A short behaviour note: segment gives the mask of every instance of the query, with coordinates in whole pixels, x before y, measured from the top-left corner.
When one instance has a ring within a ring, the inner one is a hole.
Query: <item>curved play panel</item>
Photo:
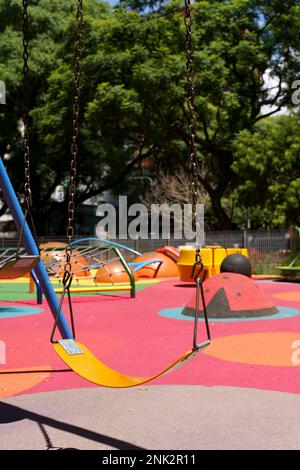
[[[154,262],[145,266],[138,271],[139,278],[157,278],[178,277],[179,273],[176,261],[169,256],[163,253],[154,251],[155,252],[151,252],[145,253],[135,258],[134,263],[141,263],[148,262],[152,260],[158,260],[162,262]]]

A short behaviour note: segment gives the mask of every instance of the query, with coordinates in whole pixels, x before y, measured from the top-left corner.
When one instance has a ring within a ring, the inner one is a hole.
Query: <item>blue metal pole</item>
[[[2,160],[0,157],[0,186],[5,200],[16,225],[19,234],[24,220],[24,215],[4,165]],[[41,260],[35,268],[35,272],[52,313],[55,319],[59,306],[59,302],[53,288],[44,265]],[[25,223],[23,232],[22,241],[29,255],[39,256],[39,252],[34,239],[27,223]],[[58,324],[59,331],[64,339],[69,338],[74,338],[63,313],[61,312]]]

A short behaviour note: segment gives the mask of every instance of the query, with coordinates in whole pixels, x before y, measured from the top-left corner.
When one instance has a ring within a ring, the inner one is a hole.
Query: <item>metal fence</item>
[[[296,252],[300,250],[300,241],[297,232],[291,229],[287,230],[283,229],[272,229],[268,230],[221,231],[207,232],[205,235],[206,245],[218,245],[226,248],[233,247],[244,247],[249,250],[249,254],[255,273],[260,274],[271,274],[278,273],[275,267],[290,261]],[[122,240],[116,240],[123,244],[140,252],[154,251],[158,248],[167,245],[180,246],[192,243],[185,239],[179,240],[170,238],[158,239],[160,240],[150,239],[145,240],[141,239],[134,240],[130,239]],[[2,238],[0,241],[0,248],[13,247],[17,245],[17,239],[12,239]],[[50,241],[66,241],[65,237],[40,237],[39,242],[44,243]]]
[[[289,262],[300,247],[299,238],[295,230],[275,229],[269,230],[255,230],[233,231],[222,231],[206,232],[205,237],[206,245],[218,245],[227,248],[234,247],[247,248],[249,252],[249,256],[255,273],[260,274],[278,274],[276,267]],[[157,248],[166,245],[172,245],[176,246],[192,244],[185,239],[179,240],[174,240],[170,239],[150,240],[128,240],[124,243],[140,252],[153,251]]]
[[[256,230],[211,232],[206,235],[206,244],[212,244],[216,243],[225,247],[244,247],[248,249],[250,259],[256,274],[278,274],[276,267],[285,264],[290,261],[295,254],[300,249],[299,242],[299,236],[294,230],[274,229],[268,230]]]

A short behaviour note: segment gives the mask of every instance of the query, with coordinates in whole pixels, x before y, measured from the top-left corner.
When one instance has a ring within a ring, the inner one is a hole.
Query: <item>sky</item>
[[[274,78],[270,76],[270,70],[267,70],[264,75],[265,87],[268,88],[274,88],[274,89],[271,94],[271,96],[275,96],[278,91],[278,79],[274,79]],[[263,106],[261,110],[262,114],[266,114],[276,109],[276,107],[272,106]],[[289,114],[288,108],[284,107],[275,115],[284,115]]]

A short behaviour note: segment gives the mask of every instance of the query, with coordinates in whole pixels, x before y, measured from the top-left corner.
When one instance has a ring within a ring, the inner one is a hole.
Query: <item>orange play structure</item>
[[[66,244],[62,242],[48,242],[40,245],[42,259],[46,266],[49,264],[53,273],[56,277],[60,278],[64,275],[65,252],[64,248],[66,247]],[[89,264],[86,258],[78,251],[75,248],[73,251],[73,258],[72,262],[74,273],[76,277],[86,277],[90,275],[90,271],[86,268],[90,265]],[[51,261],[56,261],[52,265]],[[79,269],[82,267],[83,269]]]
[[[124,267],[120,261],[116,261],[100,267],[97,271],[94,278],[95,282],[100,283],[126,283],[131,282],[128,273],[124,269]],[[135,280],[139,279],[138,278],[138,274],[133,270],[132,270]]]
[[[177,265],[177,260],[179,256],[179,252],[176,248],[167,246],[152,252],[148,252],[141,255],[134,259],[134,263],[140,263],[153,260],[161,260],[161,263],[155,262],[141,268],[138,272],[139,278],[151,278],[178,277],[179,272]]]

